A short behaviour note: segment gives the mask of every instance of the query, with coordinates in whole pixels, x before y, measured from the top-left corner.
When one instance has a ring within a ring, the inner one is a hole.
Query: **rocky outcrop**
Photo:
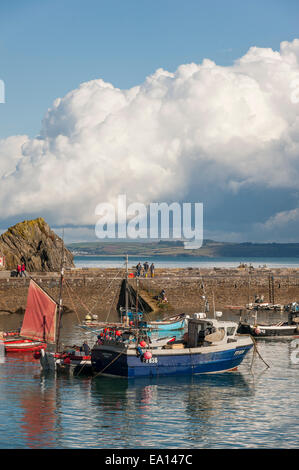
[[[17,264],[25,262],[26,271],[60,271],[62,259],[62,253],[64,253],[64,266],[69,268],[74,267],[73,256],[70,251],[66,249],[61,238],[56,235],[50,228],[43,218],[38,218],[34,220],[24,221],[13,226],[0,236],[0,253],[5,256],[6,265],[6,269],[11,270],[16,269]]]

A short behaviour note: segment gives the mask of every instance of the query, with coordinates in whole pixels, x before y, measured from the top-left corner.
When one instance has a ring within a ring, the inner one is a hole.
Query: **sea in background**
[[[156,268],[186,268],[190,267],[199,268],[210,268],[214,267],[223,268],[236,268],[242,263],[250,264],[256,268],[265,265],[270,268],[299,268],[299,258],[282,258],[274,257],[270,258],[240,257],[227,257],[217,258],[201,257],[175,256],[156,256],[144,257],[129,255],[129,266],[136,266],[140,260],[141,264],[146,261],[150,263],[154,263]],[[75,266],[79,268],[93,268],[97,267],[102,268],[119,268],[124,266],[125,256],[111,256],[75,255],[74,260]]]

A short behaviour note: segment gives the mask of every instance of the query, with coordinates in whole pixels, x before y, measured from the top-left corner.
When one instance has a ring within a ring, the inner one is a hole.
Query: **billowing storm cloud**
[[[121,90],[100,79],[84,83],[64,97],[56,100],[43,119],[40,135],[33,139],[23,136],[13,136],[0,142],[1,179],[0,198],[2,219],[22,218],[23,214],[34,216],[44,216],[52,225],[70,224],[76,227],[96,224],[95,207],[102,202],[115,202],[119,194],[126,194],[128,202],[181,201],[190,200],[204,202],[207,220],[214,219],[209,228],[211,233],[232,234],[236,239],[242,231],[258,239],[257,231],[274,240],[269,231],[280,218],[276,214],[295,209],[299,172],[299,39],[292,42],[281,42],[280,51],[253,47],[231,66],[219,66],[207,58],[200,64],[183,64],[173,73],[160,69],[150,76],[140,85],[127,90]],[[286,206],[280,203],[265,204],[266,209],[255,216],[253,210],[247,223],[241,220],[238,227],[238,214],[244,212],[243,204],[248,204],[248,198],[263,205],[263,194],[283,194],[287,191]]]

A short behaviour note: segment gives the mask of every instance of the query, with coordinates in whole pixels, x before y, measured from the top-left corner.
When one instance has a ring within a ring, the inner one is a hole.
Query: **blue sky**
[[[299,0],[225,0],[147,0],[2,0],[0,10],[0,78],[6,86],[6,102],[0,106],[0,203],[2,208],[0,231],[25,218],[44,216],[52,226],[69,225],[68,241],[88,240],[94,237],[94,210],[97,203],[124,193],[127,180],[135,191],[127,197],[132,201],[195,201],[204,203],[204,238],[237,241],[297,241],[299,226],[299,195],[296,182],[299,178],[299,104],[290,100],[291,89],[299,78]],[[155,73],[160,68],[167,72]]]
[[[99,0],[5,0],[1,2],[0,19],[0,77],[6,84],[6,105],[0,105],[0,138],[18,134],[27,134],[32,137],[39,133],[42,118],[55,99],[62,96],[83,82],[97,78],[102,78],[117,87],[128,88],[140,83],[150,74],[160,67],[172,72],[181,64],[192,62],[200,63],[206,56],[220,65],[228,65],[241,56],[252,46],[269,47],[277,50],[281,41],[293,39],[298,36],[299,4],[298,0],[252,0],[244,2],[237,0],[184,0],[111,0],[107,1]]]

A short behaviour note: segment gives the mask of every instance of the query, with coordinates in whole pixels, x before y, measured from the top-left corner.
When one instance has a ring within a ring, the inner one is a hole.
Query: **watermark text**
[[[194,203],[181,203],[175,202],[168,204],[164,202],[160,203],[151,203],[147,205],[139,202],[135,202],[127,205],[126,195],[119,195],[116,204],[108,203],[102,203],[97,206],[95,210],[95,214],[100,217],[97,222],[95,228],[96,237],[102,239],[108,238],[113,239],[153,239],[176,240],[184,240],[184,249],[196,249],[202,247],[203,237],[203,204],[198,202]]]
[[[299,339],[293,339],[291,343],[291,347],[294,348],[294,351],[292,351],[291,356],[291,362],[294,364],[299,364]]]

